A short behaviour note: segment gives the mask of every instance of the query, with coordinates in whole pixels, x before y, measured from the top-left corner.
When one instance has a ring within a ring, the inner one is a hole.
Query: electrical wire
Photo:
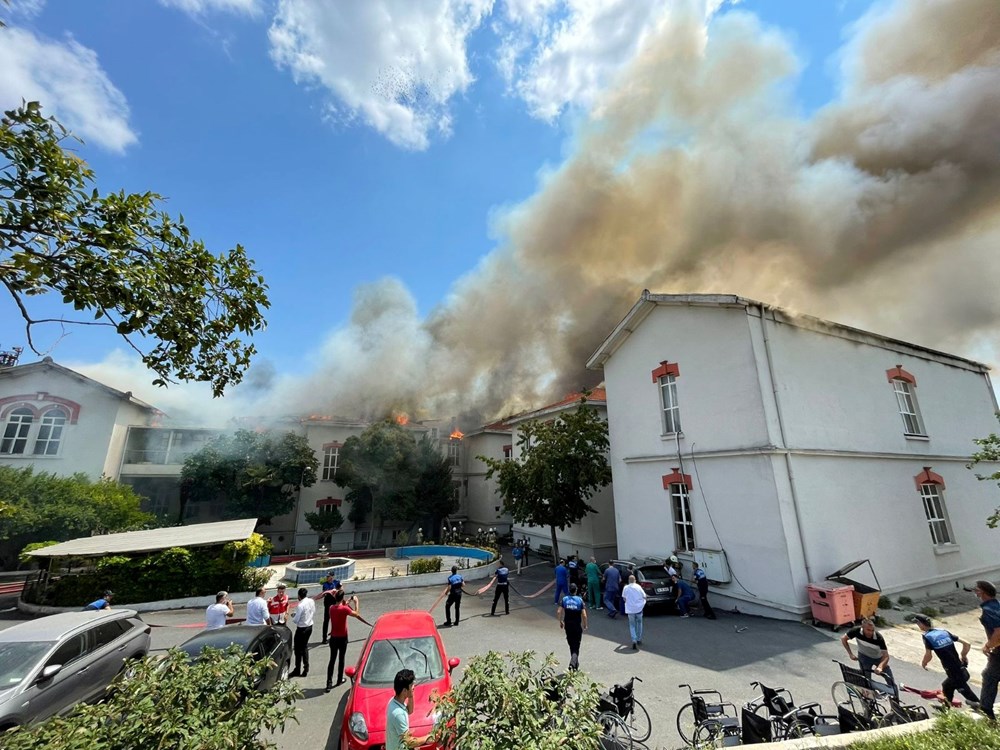
[[[695,443],[692,443],[690,449],[690,459],[695,471],[695,475],[702,493],[708,517],[716,537],[719,541],[720,546],[724,546],[721,538],[711,513],[706,492],[705,487],[700,478],[700,475],[694,453]],[[729,565],[729,569],[734,581],[749,595],[755,598],[760,598],[745,586],[744,586],[737,576],[733,567]]]

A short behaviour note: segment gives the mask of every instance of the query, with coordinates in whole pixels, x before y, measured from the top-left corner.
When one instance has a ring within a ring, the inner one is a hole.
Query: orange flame
[[[396,414],[394,418],[397,424],[403,426],[407,425],[409,422],[409,416],[405,413],[401,412]]]
[[[464,434],[456,428],[450,435],[450,439],[461,440],[464,436]]]

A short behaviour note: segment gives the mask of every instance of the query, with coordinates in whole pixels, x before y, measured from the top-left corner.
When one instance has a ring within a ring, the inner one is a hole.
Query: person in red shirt
[[[347,618],[352,617],[358,619],[371,627],[371,623],[365,620],[359,613],[359,601],[356,595],[350,597],[353,606],[346,603],[344,593],[341,588],[335,595],[335,602],[329,609],[330,630],[329,634],[330,656],[327,673],[326,692],[330,692],[334,686],[332,680],[333,672],[339,656],[339,666],[337,686],[341,685],[344,681],[344,675],[346,652],[348,641],[348,631]]]
[[[289,605],[289,599],[286,593],[286,585],[283,583],[278,583],[276,595],[268,600],[268,610],[271,621],[275,624],[285,624]]]

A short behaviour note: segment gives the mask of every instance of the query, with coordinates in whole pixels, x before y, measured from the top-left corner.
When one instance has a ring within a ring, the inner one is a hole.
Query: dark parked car
[[[197,658],[205,647],[209,647],[224,650],[233,645],[241,647],[245,652],[252,653],[256,660],[270,659],[274,662],[254,687],[261,692],[269,691],[279,682],[288,678],[293,651],[291,630],[281,625],[269,626],[232,625],[212,630],[201,631],[178,647],[192,658]]]
[[[661,565],[650,564],[640,565],[627,561],[615,560],[610,563],[620,571],[623,584],[627,583],[629,574],[635,575],[638,583],[643,589],[647,596],[647,613],[653,606],[672,613],[677,612],[674,604],[675,594],[672,582],[665,568]],[[609,566],[606,564],[602,566],[602,572]]]
[[[143,622],[135,611],[126,608],[56,614],[16,625],[0,632],[0,731],[67,712],[78,703],[98,700],[104,696],[107,688],[130,660],[142,658],[148,653],[150,642],[150,627]]]

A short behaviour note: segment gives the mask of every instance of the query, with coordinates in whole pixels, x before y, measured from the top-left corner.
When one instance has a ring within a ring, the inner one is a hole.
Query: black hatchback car
[[[265,673],[255,687],[260,692],[270,691],[278,682],[288,679],[293,651],[291,643],[292,639],[291,631],[283,625],[267,626],[233,625],[200,632],[178,647],[195,660],[206,646],[222,650],[234,645],[241,647],[244,651],[252,654],[257,661],[269,658],[274,663]]]

